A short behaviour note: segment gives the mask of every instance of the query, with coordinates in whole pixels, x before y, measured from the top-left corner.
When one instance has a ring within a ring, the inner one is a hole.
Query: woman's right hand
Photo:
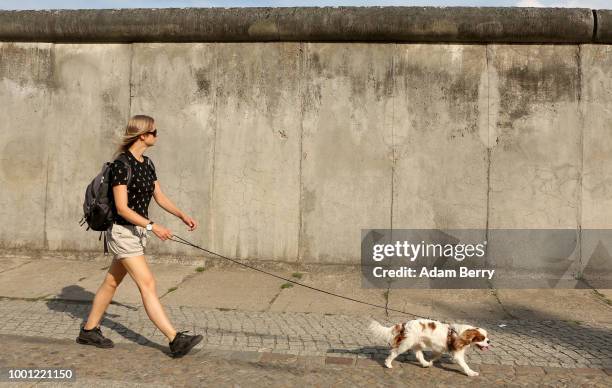
[[[172,237],[173,237],[173,235],[171,231],[163,226],[159,224],[153,224],[153,228],[152,230],[158,238],[164,241]]]

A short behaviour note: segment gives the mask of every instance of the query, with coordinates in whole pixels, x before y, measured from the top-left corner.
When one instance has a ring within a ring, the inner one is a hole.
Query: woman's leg
[[[170,322],[158,298],[156,290],[156,281],[145,259],[145,255],[123,258],[122,263],[139,288],[145,309],[150,319],[167,338],[170,341],[174,339],[176,331]]]
[[[99,288],[93,300],[93,305],[84,328],[88,330],[95,328],[101,320],[103,315],[111,301],[119,284],[120,284],[127,272],[123,265],[116,259],[113,260],[106,276],[102,284]]]

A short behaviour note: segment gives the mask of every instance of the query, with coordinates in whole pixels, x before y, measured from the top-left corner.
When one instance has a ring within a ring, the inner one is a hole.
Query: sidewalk
[[[370,363],[380,368],[379,360],[387,354],[387,348],[372,339],[366,329],[370,318],[389,323],[411,318],[397,314],[386,315],[384,310],[344,300],[296,285],[284,288],[284,281],[258,272],[233,266],[197,266],[168,263],[149,263],[156,278],[161,301],[177,330],[191,330],[204,335],[204,340],[196,348],[253,363],[275,360],[306,359],[322,368],[332,364],[356,368]],[[467,358],[469,364],[492,373],[513,373],[514,379],[526,369],[541,377],[567,369],[568,374],[580,373],[603,378],[612,372],[612,296],[609,290],[392,290],[388,294],[388,307],[436,318],[467,322],[484,327],[489,331],[494,347],[488,352],[471,351]],[[23,256],[5,254],[0,260],[0,336],[41,337],[67,344],[74,343],[78,328],[90,309],[90,303],[106,272],[111,258],[83,261],[44,257],[36,260]],[[159,358],[167,348],[167,340],[150,321],[142,305],[137,287],[127,274],[102,322],[102,331],[118,344],[156,350]],[[295,273],[295,268],[266,268],[276,274],[339,294],[381,305],[386,303],[384,290],[361,288],[359,273],[352,268],[317,268]],[[431,373],[415,365],[413,354],[406,354],[398,361],[419,376]],[[445,358],[445,367],[455,367]]]

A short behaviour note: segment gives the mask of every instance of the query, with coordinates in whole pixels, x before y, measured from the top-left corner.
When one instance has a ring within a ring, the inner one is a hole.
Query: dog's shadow
[[[389,348],[384,346],[368,346],[354,349],[341,349],[331,348],[327,350],[327,354],[341,355],[346,354],[354,355],[367,354],[367,359],[377,362],[382,368],[386,368],[384,362],[390,352]],[[461,375],[465,375],[462,371],[452,367],[452,365],[456,365],[448,354],[444,354],[440,359],[433,364],[431,368],[439,368],[443,370],[456,373]],[[406,351],[397,357],[393,362],[398,362],[402,364],[407,364],[414,365],[415,367],[424,369],[418,361],[412,351]],[[431,360],[433,357],[432,352],[424,351],[424,356],[426,360]]]

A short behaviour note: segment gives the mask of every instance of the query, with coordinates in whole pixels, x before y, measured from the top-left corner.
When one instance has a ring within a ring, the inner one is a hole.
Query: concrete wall
[[[149,217],[198,245],[231,257],[294,262],[359,263],[361,228],[510,228],[611,229],[612,221],[612,46],[605,44],[418,43],[334,42],[66,43],[4,42],[0,44],[0,220],[0,249],[80,255],[102,254],[98,234],[79,226],[85,188],[114,150],[110,139],[120,134],[129,116],[142,113],[155,117],[159,131],[158,143],[146,153],[155,161],[162,189],[182,209],[201,223],[197,232],[186,232],[184,224],[151,202]],[[147,255],[201,256],[202,251],[150,236]]]

